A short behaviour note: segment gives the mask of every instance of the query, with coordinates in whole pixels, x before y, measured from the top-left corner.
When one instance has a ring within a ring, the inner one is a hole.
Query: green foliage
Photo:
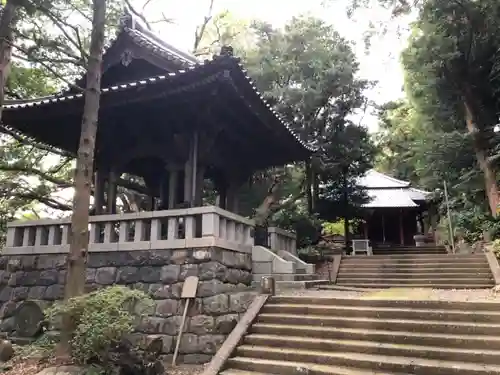
[[[290,207],[283,210],[274,215],[272,222],[275,225],[283,229],[294,231],[297,236],[297,248],[307,247],[316,244],[319,240],[321,232],[321,224],[317,217],[308,213],[299,207]]]
[[[499,260],[500,258],[500,239],[497,239],[492,242],[491,250]]]
[[[45,313],[51,321],[59,319],[65,315],[71,318],[74,326],[70,342],[72,358],[78,363],[85,364],[91,361],[101,363],[110,349],[126,335],[132,332],[137,318],[146,313],[151,306],[152,302],[143,292],[120,286],[115,286],[103,289],[56,304]]]
[[[345,219],[341,219],[335,222],[322,222],[322,230],[324,235],[338,235],[345,236]],[[349,220],[349,233],[354,233],[356,229],[359,224],[359,219]]]

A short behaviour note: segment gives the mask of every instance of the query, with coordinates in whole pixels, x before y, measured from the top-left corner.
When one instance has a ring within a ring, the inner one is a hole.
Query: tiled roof
[[[245,77],[252,89],[255,95],[259,97],[262,102],[273,115],[303,147],[310,151],[315,151],[314,147],[305,143],[291,127],[272,107],[264,98],[262,94],[258,91],[252,79],[248,76],[247,72],[237,58],[225,56],[203,63],[199,63],[184,70],[180,70],[174,73],[152,77],[113,86],[101,89],[102,96],[109,95],[114,92],[124,91],[143,86],[148,86],[160,83],[176,77],[176,76],[193,74],[193,77],[197,77],[199,71],[210,65],[217,64],[219,59],[225,59],[232,62]],[[39,107],[48,105],[59,102],[67,102],[83,98],[83,93],[63,95],[59,94],[51,96],[29,100],[22,100],[6,101],[4,107],[6,111],[11,110],[19,110],[30,107]],[[224,72],[230,74],[228,70]]]
[[[367,203],[363,205],[363,207],[370,208],[394,208],[415,207],[419,206],[412,200],[408,190],[402,189],[372,189],[367,191],[368,195],[371,200]]]
[[[362,177],[358,179],[358,185],[362,186],[368,189],[385,188],[396,188],[409,187],[410,183],[405,181],[399,180],[376,171],[373,169],[371,169]]]

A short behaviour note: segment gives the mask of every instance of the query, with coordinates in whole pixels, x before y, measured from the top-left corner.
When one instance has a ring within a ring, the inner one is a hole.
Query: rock
[[[253,301],[255,297],[255,293],[249,292],[241,292],[230,295],[229,299],[230,301],[229,307],[231,312],[241,313],[245,312]]]
[[[167,354],[173,351],[173,336],[163,335],[148,335],[146,338],[146,345],[149,345],[153,340],[160,339],[162,343],[161,348],[161,353]]]
[[[147,264],[154,266],[162,266],[169,263],[170,261],[171,254],[171,250],[151,250],[149,253]]]
[[[178,334],[180,326],[182,321],[182,317],[180,316],[172,316],[165,319],[164,320],[163,330],[159,331],[168,335],[174,336]]]
[[[179,300],[169,299],[165,299],[167,300],[162,300],[156,301],[156,308],[155,315],[162,317],[168,317],[177,314],[179,309]]]
[[[179,281],[180,271],[180,265],[172,264],[162,267],[161,272],[161,281],[166,284],[173,284]]]
[[[240,282],[241,276],[241,272],[239,269],[231,268],[227,268],[225,274],[224,278],[226,282],[233,284],[237,284]]]
[[[220,263],[215,261],[211,261],[200,265],[199,276],[200,281],[210,280],[215,279],[220,279],[224,278],[226,267]]]
[[[0,311],[0,319],[4,319],[9,317],[13,315],[14,314],[17,307],[17,303],[13,301],[8,301],[1,306]]]
[[[201,335],[213,332],[215,325],[215,321],[213,317],[205,315],[198,315],[192,317],[189,322],[189,326],[187,331],[194,334]]]
[[[207,297],[227,292],[230,289],[228,285],[217,279],[212,279],[214,280],[204,281],[200,282],[198,286],[197,297]]]
[[[117,273],[117,271],[116,267],[101,267],[103,268],[99,268],[96,270],[95,281],[96,283],[102,285],[111,285],[115,282]]]
[[[137,328],[138,331],[141,332],[153,334],[157,334],[165,331],[164,326],[166,322],[166,320],[162,318],[156,317],[143,317]]]
[[[229,299],[228,295],[224,294],[219,294],[214,296],[205,298],[203,300],[203,310],[204,314],[211,315],[221,315],[227,313],[229,310]]]
[[[122,267],[118,269],[117,279],[117,283],[122,284],[129,284],[136,283],[140,281],[140,275],[137,271],[137,267]]]
[[[211,253],[210,249],[195,249],[193,252],[193,258],[195,262],[200,263],[206,262],[210,260],[211,258]]]
[[[234,328],[237,324],[239,320],[239,318],[238,314],[230,314],[226,315],[223,315],[215,318],[215,323],[214,332],[218,333],[219,334],[227,334],[231,333]]]
[[[198,336],[193,334],[187,333],[182,335],[179,349],[179,353],[189,354],[194,353],[200,352],[199,347]]]
[[[7,318],[2,320],[2,321],[0,324],[0,332],[4,332],[9,333],[13,332],[15,329],[15,317],[13,316],[11,316]]]
[[[66,257],[65,255],[55,254],[54,255],[50,254],[45,254],[38,256],[37,265],[37,269],[43,270],[46,269],[57,269],[59,270],[66,267]]]
[[[25,301],[18,306],[14,314],[15,319],[14,326],[17,336],[21,337],[25,337],[29,338],[34,337],[41,333],[42,327],[42,322],[44,321],[45,317],[42,310],[38,304],[32,301]]]
[[[161,281],[161,268],[159,267],[153,267],[147,266],[145,267],[140,267],[137,271],[139,278],[140,281],[146,283],[157,283]]]
[[[24,286],[20,287],[17,287],[13,289],[11,297],[14,301],[18,301],[25,300],[28,298],[29,290],[29,288]]]
[[[171,256],[170,260],[172,264],[176,264],[177,265],[189,263],[189,255],[187,250],[173,250]]]
[[[5,302],[11,300],[12,292],[13,292],[13,288],[9,286],[3,286],[1,287],[0,288],[0,302]]]
[[[11,342],[7,340],[0,340],[0,361],[5,362],[6,362],[13,358],[14,352],[13,346]]]
[[[57,270],[45,270],[40,272],[39,280],[35,281],[36,285],[45,286],[49,286],[55,284],[57,284],[59,276],[59,271]]]
[[[185,281],[187,277],[192,276],[198,276],[199,272],[199,265],[197,264],[186,264],[181,266],[180,270],[179,281]]]
[[[86,268],[85,273],[85,283],[90,284],[91,284],[95,283],[96,271],[96,269],[94,268]]]
[[[34,286],[29,289],[28,298],[28,299],[33,300],[42,300],[46,292],[47,287],[45,286]]]
[[[233,251],[225,250],[224,249],[222,256],[222,262],[225,266],[233,268],[238,267],[238,266],[240,262],[238,255],[239,254]]]
[[[176,284],[167,285],[157,284],[153,284],[149,285],[148,293],[155,299],[167,299],[172,298],[179,299],[181,295],[181,290],[182,284],[178,283]]]
[[[223,335],[204,335],[198,337],[198,343],[197,343],[199,351],[205,354],[215,354],[225,340],[226,337]]]
[[[45,292],[44,299],[50,301],[62,299],[64,296],[64,285],[59,284],[48,286]]]

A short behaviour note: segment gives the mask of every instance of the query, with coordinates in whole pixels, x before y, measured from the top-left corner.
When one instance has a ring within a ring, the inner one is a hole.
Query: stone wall
[[[140,342],[146,342],[159,336],[163,338],[165,355],[172,355],[184,305],[180,298],[183,282],[189,276],[198,276],[200,280],[196,299],[189,310],[185,333],[181,341],[179,362],[188,363],[203,363],[209,361],[230,332],[253,299],[255,292],[250,289],[252,279],[251,266],[251,254],[241,253],[214,247],[176,250],[119,251],[90,253],[87,263],[86,288],[90,291],[114,284],[124,285],[147,292],[155,301],[155,313],[143,319],[133,337]],[[63,297],[66,272],[66,254],[38,254],[36,255],[6,256],[0,257],[0,310],[3,318],[11,314],[17,303],[27,299],[41,301],[41,305],[47,305]]]

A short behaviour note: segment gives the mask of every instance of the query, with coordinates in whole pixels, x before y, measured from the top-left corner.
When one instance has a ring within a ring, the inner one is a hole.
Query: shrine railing
[[[253,244],[253,221],[214,206],[193,208],[111,215],[90,216],[89,247],[89,252],[112,251],[125,251],[159,249],[171,249],[216,246],[241,252],[250,252]],[[47,219],[28,221],[17,221],[8,224],[6,247],[2,250],[2,254],[9,255],[20,254],[63,253],[68,252],[71,234],[70,228],[71,224],[70,218],[53,220]]]
[[[287,251],[293,254],[297,254],[296,247],[296,233],[292,232],[276,227],[268,227],[269,242],[269,246],[271,250],[277,251],[282,250]]]

